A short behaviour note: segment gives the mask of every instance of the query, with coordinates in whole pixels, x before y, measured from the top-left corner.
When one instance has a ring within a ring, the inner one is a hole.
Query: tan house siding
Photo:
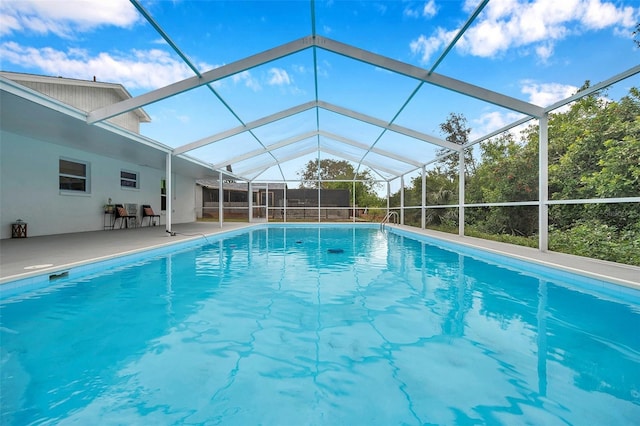
[[[23,81],[19,81],[23,85],[81,110],[87,112],[109,105],[122,101],[123,99],[116,91],[111,88],[103,88],[65,84],[55,84],[39,82]],[[139,125],[140,119],[133,110],[129,112],[112,118],[107,121],[136,133],[140,133]]]

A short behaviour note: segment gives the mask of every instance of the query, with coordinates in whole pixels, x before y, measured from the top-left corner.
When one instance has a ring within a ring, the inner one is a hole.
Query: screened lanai
[[[439,212],[450,212],[459,234],[465,235],[465,210],[512,206],[532,209],[537,217],[538,248],[548,250],[549,211],[551,205],[600,204],[638,206],[640,193],[626,192],[610,196],[594,193],[578,198],[555,198],[549,194],[549,170],[555,159],[549,153],[549,117],[586,97],[619,100],[640,83],[639,51],[633,35],[640,11],[632,2],[587,2],[549,7],[538,1],[382,2],[320,1],[205,1],[159,2],[133,0],[121,5],[125,23],[95,30],[96,40],[126,40],[121,46],[140,53],[139,63],[157,70],[142,74],[122,72],[118,80],[134,94],[132,98],[89,112],[87,122],[92,125],[142,107],[153,118],[141,133],[172,148],[167,161],[168,172],[175,157],[194,158],[212,170],[202,187],[209,188],[215,218],[223,222],[231,201],[225,199],[225,189],[244,193],[248,220],[294,220],[296,209],[305,210],[304,220],[326,220],[328,210],[344,210],[346,220],[380,219],[395,210],[399,222],[425,228]],[[530,197],[496,198],[467,196],[470,165],[464,153],[470,151],[480,163],[493,139],[512,133],[518,144],[518,131],[536,128],[535,190]],[[447,167],[457,173],[448,176],[450,196],[434,202],[428,195],[440,188],[429,177]],[[325,204],[322,190],[348,190],[348,204]],[[460,138],[442,128],[452,116],[463,117],[467,132]],[[340,162],[349,171],[327,176],[322,168],[323,161]],[[363,183],[384,202],[372,205],[356,187]],[[287,191],[302,188],[318,190],[316,197],[296,198]],[[79,42],[60,31],[69,53]],[[115,76],[98,73],[97,79],[113,80]],[[310,208],[318,213],[307,217]]]

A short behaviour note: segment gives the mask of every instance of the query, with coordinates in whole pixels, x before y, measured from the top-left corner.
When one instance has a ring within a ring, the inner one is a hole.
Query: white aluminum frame
[[[173,156],[184,156],[187,152],[248,131],[262,147],[214,164],[200,163],[219,171],[220,197],[223,192],[223,166],[267,153],[274,159],[266,164],[234,174],[240,179],[247,181],[250,194],[252,185],[263,172],[274,166],[279,167],[283,182],[287,182],[280,166],[284,162],[316,151],[319,157],[322,152],[354,162],[358,171],[361,166],[369,167],[387,183],[387,212],[389,212],[390,182],[399,178],[401,187],[401,223],[404,223],[404,176],[421,168],[422,181],[421,226],[425,228],[426,208],[459,208],[459,234],[464,235],[464,207],[537,205],[539,210],[539,250],[548,250],[548,206],[556,204],[616,203],[640,203],[640,197],[575,200],[548,200],[548,114],[553,110],[639,73],[640,64],[545,108],[496,92],[433,72],[485,7],[489,0],[482,0],[429,70],[418,67],[321,36],[316,34],[315,3],[311,0],[311,35],[290,42],[206,72],[201,73],[137,0],[131,0],[135,7],[180,57],[194,72],[194,76],[133,98],[89,112],[85,117],[88,124],[107,126],[104,120],[201,86],[207,85],[224,105],[240,122],[240,126],[209,136],[174,149],[167,148],[166,169],[167,191],[167,230],[171,231],[171,169]],[[404,108],[422,84],[429,84],[526,115],[509,125],[462,146],[330,103],[318,99],[318,79],[317,48],[414,79],[419,82],[418,88],[410,95],[400,110]],[[474,145],[527,122],[532,119],[538,119],[539,132],[538,201],[466,204],[464,190],[464,149]],[[315,73],[315,99],[245,124],[212,87],[211,83],[250,69],[300,52],[312,48]],[[303,133],[267,146],[252,133],[253,129],[311,109],[316,109],[317,118],[320,108],[382,128],[382,133],[371,145],[324,131],[317,126],[315,131]],[[443,157],[455,153],[459,154],[459,203],[455,205],[427,206],[426,166]],[[375,145],[385,131],[391,131],[447,149],[452,152],[423,164],[408,157],[378,149]],[[272,151],[313,137],[317,138],[317,147],[303,150],[282,158],[277,158]],[[339,151],[321,146],[320,136],[361,149],[366,152],[360,159]],[[370,152],[410,165],[413,170],[401,172],[373,163],[366,158]],[[249,196],[249,219],[252,220],[252,200]],[[355,182],[354,178],[353,213],[355,219]],[[387,180],[379,172],[383,172],[393,177]],[[318,198],[318,221],[322,207]],[[220,202],[220,220],[222,225],[222,200]]]

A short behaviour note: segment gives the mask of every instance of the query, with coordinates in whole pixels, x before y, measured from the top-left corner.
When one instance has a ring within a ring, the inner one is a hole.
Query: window
[[[124,170],[121,170],[120,175],[121,188],[136,189],[138,188],[138,173]]]
[[[89,178],[90,167],[89,163],[74,160],[59,158],[59,189],[62,191],[68,191],[88,193],[90,189]]]

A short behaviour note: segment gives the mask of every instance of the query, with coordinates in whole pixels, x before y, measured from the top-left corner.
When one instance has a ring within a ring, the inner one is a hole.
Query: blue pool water
[[[640,292],[583,279],[509,261],[502,265],[466,248],[461,253],[436,242],[369,227],[264,227],[241,234],[211,238],[201,244],[123,264],[79,278],[61,278],[47,287],[5,296],[1,301],[1,425],[56,424],[93,424],[160,425],[170,424],[275,425],[563,424],[632,425],[640,421]]]

